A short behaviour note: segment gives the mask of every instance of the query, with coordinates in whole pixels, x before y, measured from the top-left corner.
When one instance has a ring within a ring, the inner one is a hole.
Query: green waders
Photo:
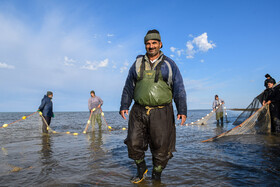
[[[145,70],[145,63],[142,61],[140,72],[134,91],[134,97],[135,103],[132,108],[129,115],[128,134],[125,143],[127,145],[129,157],[135,161],[137,166],[138,171],[136,177],[132,178],[131,182],[138,183],[144,179],[144,175],[146,171],[146,166],[144,158],[149,145],[152,153],[154,170],[153,168],[153,179],[160,180],[160,176],[162,171],[166,166],[169,159],[173,156],[172,154],[175,150],[176,132],[174,114],[172,103],[172,89],[163,79],[161,74],[160,67],[164,60],[156,66],[156,70]]]
[[[99,127],[99,129],[101,129],[102,123],[101,117],[101,113],[96,113],[98,112],[94,113],[93,111],[91,118],[91,123],[93,131],[94,131],[95,127],[95,123],[97,122]]]

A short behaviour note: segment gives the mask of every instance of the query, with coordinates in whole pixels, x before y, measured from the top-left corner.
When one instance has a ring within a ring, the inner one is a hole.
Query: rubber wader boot
[[[221,119],[221,125],[223,125],[223,117],[219,118]]]
[[[139,183],[144,180],[146,175],[148,171],[145,161],[146,160],[136,160],[135,162],[137,166],[137,174],[136,176],[131,178],[131,182],[134,183]]]
[[[162,171],[163,170],[161,166],[157,166],[157,167],[154,166],[152,173],[152,179],[158,181],[162,180],[161,179],[161,175]]]

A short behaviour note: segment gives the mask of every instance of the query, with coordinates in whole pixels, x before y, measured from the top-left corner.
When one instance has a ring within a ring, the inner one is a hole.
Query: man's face
[[[145,47],[148,55],[152,57],[158,55],[161,47],[162,47],[162,42],[161,42],[157,40],[149,40],[145,43]]]
[[[220,98],[216,97],[215,96],[215,100],[218,100]]]
[[[268,83],[268,88],[272,88],[273,87],[273,83]]]
[[[48,95],[48,97],[52,99],[53,97],[53,95]]]
[[[91,97],[94,97],[95,96],[94,93],[91,93]]]

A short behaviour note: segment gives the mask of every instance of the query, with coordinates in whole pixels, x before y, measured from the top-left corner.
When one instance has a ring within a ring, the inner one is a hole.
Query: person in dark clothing
[[[264,85],[267,89],[268,87],[268,81],[271,80],[272,80],[272,83],[275,84],[276,84],[276,82],[274,78],[273,78],[268,74],[265,75],[266,79],[264,82]]]
[[[125,119],[133,99],[135,101],[133,106],[129,115],[128,130],[127,138],[125,140],[125,144],[127,145],[129,158],[133,159],[137,166],[137,175],[131,179],[131,183],[139,183],[144,179],[147,172],[147,168],[144,157],[149,145],[152,154],[153,166],[152,175],[152,179],[156,181],[160,181],[162,171],[166,166],[169,159],[173,157],[172,152],[176,151],[175,150],[176,134],[174,114],[172,102],[173,97],[178,112],[177,119],[181,119],[181,126],[185,122],[187,115],[187,111],[186,94],[182,77],[178,68],[174,61],[164,55],[161,50],[162,44],[160,35],[157,30],[149,30],[144,38],[144,42],[147,53],[144,55],[139,55],[136,59],[135,63],[130,68],[123,91],[122,95],[120,111],[121,116]]]
[[[269,108],[271,120],[271,132],[273,132],[280,133],[280,85],[278,85],[274,87],[274,82],[272,79],[268,79],[267,84],[268,82],[268,88],[264,91],[263,98],[263,105],[267,103],[268,105],[269,103]]]
[[[43,133],[48,133],[48,128],[46,128],[50,125],[51,121],[51,118],[54,117],[53,108],[52,97],[53,99],[53,93],[50,91],[48,91],[46,95],[44,95],[43,99],[41,101],[41,105],[39,107],[38,111],[40,111],[42,112],[42,116],[45,120],[42,119],[43,123],[42,130]],[[47,124],[44,122],[46,121],[47,123]]]

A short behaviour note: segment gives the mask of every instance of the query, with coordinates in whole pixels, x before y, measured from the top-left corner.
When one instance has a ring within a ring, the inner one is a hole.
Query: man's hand
[[[125,114],[128,115],[128,110],[122,110],[121,109],[120,114],[125,120],[126,118]]]
[[[268,106],[270,103],[271,105],[271,100],[267,101]]]
[[[100,108],[101,107],[100,103],[97,108]]]
[[[177,115],[177,120],[181,119],[181,124],[182,126],[185,122],[187,118],[186,115]]]

